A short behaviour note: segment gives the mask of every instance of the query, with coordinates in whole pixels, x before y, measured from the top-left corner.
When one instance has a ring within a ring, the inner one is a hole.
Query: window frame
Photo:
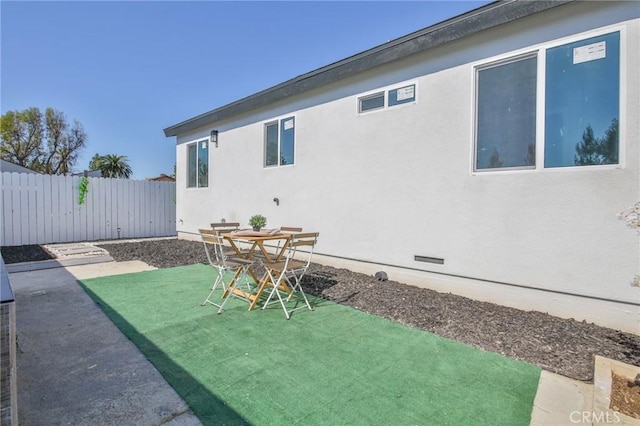
[[[416,91],[417,84],[413,83],[387,90],[387,107],[389,108],[398,106],[406,104],[411,104],[416,102],[416,98],[417,90]],[[397,99],[399,91],[403,89],[407,89],[412,87],[412,91],[413,97],[400,100]],[[395,92],[395,99],[396,100],[392,101],[392,93]]]
[[[296,139],[297,115],[288,115],[267,121],[263,123],[263,157],[262,166],[266,169],[271,169],[285,167],[289,167],[295,165],[296,151]],[[290,128],[292,131],[292,162],[288,164],[282,164],[282,160],[283,132],[290,129],[284,129],[285,125],[290,121],[294,125]],[[277,164],[267,164],[268,158],[268,135],[269,137],[268,126],[274,126],[274,124],[277,131]]]
[[[492,57],[472,64],[471,69],[472,76],[471,83],[473,96],[471,106],[472,116],[470,170],[471,175],[484,174],[543,172],[569,172],[579,170],[593,170],[620,169],[625,167],[626,124],[627,120],[626,108],[627,96],[627,71],[626,67],[627,59],[626,47],[627,43],[626,26],[616,24],[572,35]],[[546,59],[547,51],[554,48],[609,34],[619,32],[619,67],[618,120],[620,124],[618,130],[618,164],[586,165],[574,165],[558,167],[545,167],[546,91]],[[535,167],[477,169],[477,124],[478,117],[477,98],[478,83],[477,74],[479,70],[501,65],[527,55],[537,55],[536,105],[535,112],[536,116],[535,137]]]
[[[186,187],[188,189],[201,189],[209,187],[209,166],[210,162],[209,155],[210,142],[209,138],[201,138],[196,141],[186,144],[187,154],[187,163],[186,172],[187,170]],[[204,185],[201,185],[201,178],[199,172],[199,167],[198,167],[200,155],[200,144],[205,141],[207,145],[206,150],[207,168],[206,181]],[[195,185],[191,185],[190,179],[191,165],[190,150],[195,147],[195,160],[196,168]]]
[[[386,100],[385,91],[378,91],[380,92],[373,93],[368,95],[362,96],[358,98],[358,114],[366,113],[378,110],[385,109],[387,103]],[[363,109],[363,101],[372,100],[370,99],[381,98],[382,100],[382,106],[367,109]]]
[[[538,118],[538,107],[539,101],[538,97],[539,83],[539,74],[540,70],[539,65],[540,60],[538,51],[531,51],[504,58],[500,60],[490,62],[480,66],[474,66],[474,107],[473,134],[473,160],[472,169],[474,173],[482,173],[500,171],[529,170],[535,170],[538,166],[538,138],[539,132],[537,120]],[[515,63],[521,61],[532,59],[536,59],[536,100],[534,108],[535,113],[534,138],[535,153],[533,161],[534,165],[528,165],[493,168],[487,168],[477,169],[478,154],[478,131],[479,125],[478,121],[479,103],[479,74],[483,71]]]
[[[357,116],[366,115],[372,113],[416,104],[418,99],[418,81],[411,81],[389,86],[357,96]],[[413,87],[413,97],[403,100],[391,102],[391,93],[396,91],[396,97],[399,90],[410,88],[408,87]],[[381,97],[383,101],[383,105],[382,106],[365,110],[362,110],[362,101],[375,98]]]

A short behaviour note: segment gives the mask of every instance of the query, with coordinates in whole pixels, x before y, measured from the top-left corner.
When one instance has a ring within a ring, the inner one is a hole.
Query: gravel
[[[393,281],[378,281],[372,276],[313,263],[303,281],[303,287],[306,292],[342,304],[481,349],[535,364],[548,371],[583,381],[593,381],[594,356],[598,355],[640,367],[640,336],[572,319],[564,319],[534,311],[525,311],[422,288]],[[201,242],[173,239],[163,239],[100,245],[117,261],[140,260],[159,269],[207,262]],[[21,260],[18,247],[2,247],[2,254],[7,264]],[[31,245],[25,254],[35,255]]]

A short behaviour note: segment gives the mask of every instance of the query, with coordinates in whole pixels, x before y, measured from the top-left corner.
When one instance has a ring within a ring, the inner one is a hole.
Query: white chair
[[[319,234],[320,233],[298,233],[292,234],[287,246],[285,260],[279,262],[266,265],[267,271],[262,283],[262,289],[267,284],[271,285],[273,288],[262,308],[265,309],[269,304],[277,302],[272,298],[277,297],[287,319],[289,319],[292,312],[306,307],[310,310],[313,310],[301,286],[301,280],[308,270]],[[299,306],[297,302],[292,308],[288,308],[285,302],[289,303],[297,295],[301,296],[304,302],[304,306]]]
[[[210,225],[212,229],[219,232],[219,233],[230,232],[238,230],[240,224],[237,222],[219,222],[215,223],[211,223]]]
[[[299,233],[303,231],[302,227],[281,226],[279,229],[281,233],[286,234]],[[282,241],[278,240],[276,249],[276,253],[279,254],[281,250],[281,242]]]
[[[210,225],[213,231],[215,231],[218,236],[224,233],[230,233],[239,230],[239,222],[219,222],[217,223],[211,223]],[[235,257],[239,255],[235,251],[225,239],[224,241],[224,254],[229,257]],[[247,251],[241,248],[237,248],[240,250],[240,257],[246,257]]]
[[[237,289],[237,283],[244,278],[246,285],[250,289],[250,281],[247,275],[248,268],[255,263],[251,260],[245,259],[238,257],[230,257],[225,254],[225,248],[223,244],[223,238],[216,231],[207,229],[200,229],[201,240],[202,239],[209,264],[216,270],[216,278],[209,294],[202,305],[210,304],[219,308],[217,313],[221,313],[230,297],[236,297],[251,302],[244,291]],[[222,292],[222,303],[216,303],[210,299],[220,285]],[[226,276],[232,273],[232,278],[227,281]]]

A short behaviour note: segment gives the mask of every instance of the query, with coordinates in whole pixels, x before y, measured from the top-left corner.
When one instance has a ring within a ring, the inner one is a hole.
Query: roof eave
[[[276,102],[338,81],[364,71],[474,34],[534,14],[568,3],[574,0],[551,0],[547,1],[531,0],[508,0],[497,1],[399,38],[289,80],[231,103],[163,129],[166,137],[174,136],[228,118],[260,108]]]

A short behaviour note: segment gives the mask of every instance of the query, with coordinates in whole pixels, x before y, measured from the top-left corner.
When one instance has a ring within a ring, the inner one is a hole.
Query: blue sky
[[[133,170],[133,179],[139,179],[172,173],[175,162],[175,138],[164,137],[164,128],[234,101],[287,80],[483,5],[488,1],[295,1],[275,2],[271,1],[113,2],[15,2],[2,0],[0,4],[1,26],[0,104],[2,113],[34,106],[43,110],[50,107],[63,111],[69,119],[81,121],[88,135],[87,145],[75,167],[76,172],[85,169],[94,153],[126,155]]]

